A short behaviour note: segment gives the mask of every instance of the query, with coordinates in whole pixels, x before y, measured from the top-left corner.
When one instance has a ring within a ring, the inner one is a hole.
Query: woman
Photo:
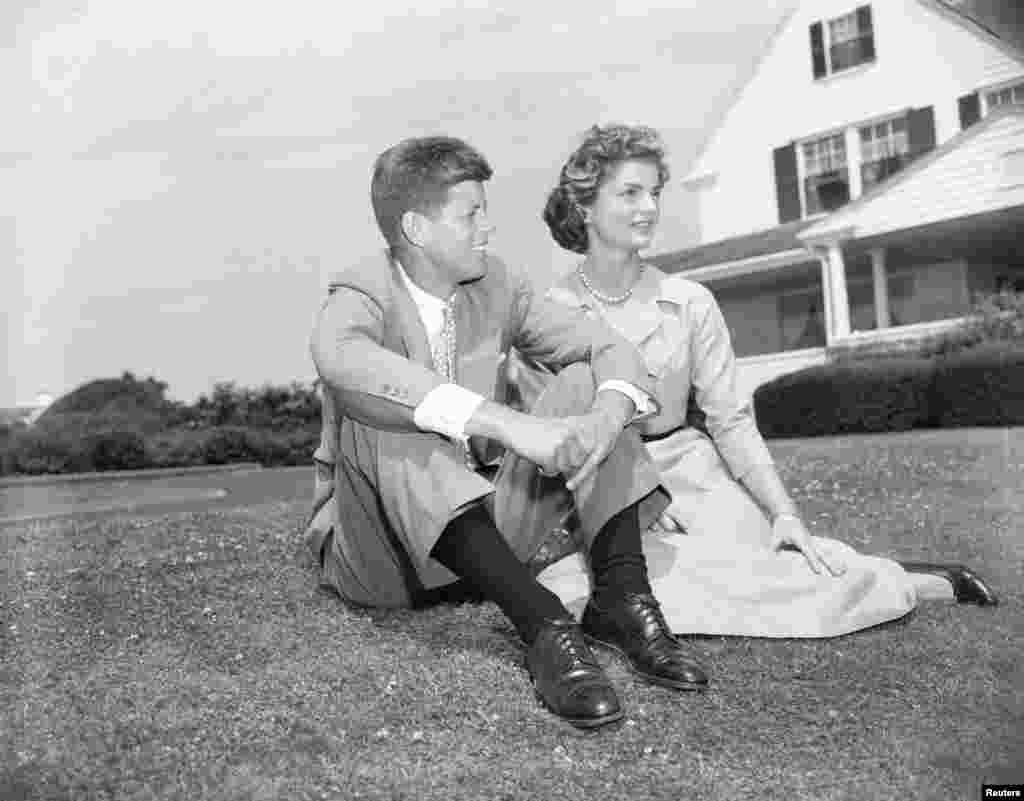
[[[677,275],[665,275],[638,255],[651,243],[660,214],[660,194],[668,178],[663,147],[656,132],[646,127],[593,126],[563,167],[558,185],[550,194],[543,216],[557,244],[585,258],[548,293],[552,299],[602,317],[642,350],[661,410],[636,424],[674,500],[656,530],[647,533],[645,543],[652,578],[670,624],[676,631],[757,636],[833,636],[898,618],[923,598],[943,598],[987,604],[997,603],[993,594],[978,578],[962,567],[903,563],[862,555],[836,540],[811,536],[781,481],[753,417],[750,402],[738,392],[734,356],[727,327],[713,295],[704,286]],[[579,555],[548,567],[540,577],[569,604],[580,604],[587,594],[586,570]],[[707,423],[703,428],[687,424],[687,401],[693,398]]]

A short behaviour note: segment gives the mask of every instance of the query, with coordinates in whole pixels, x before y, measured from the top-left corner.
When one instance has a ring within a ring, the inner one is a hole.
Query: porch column
[[[874,300],[877,329],[884,329],[891,326],[891,320],[889,308],[889,298],[887,282],[886,255],[884,247],[872,248],[869,252],[872,264]]]
[[[822,247],[815,247],[814,252],[820,263],[822,288],[822,299],[826,345],[832,344],[833,336],[833,322],[832,279],[827,250]]]
[[[850,334],[850,326],[849,307],[845,267],[841,245],[837,242],[828,244],[826,256],[826,265],[829,273],[828,292],[828,304],[832,308],[829,344],[835,339],[846,337]]]

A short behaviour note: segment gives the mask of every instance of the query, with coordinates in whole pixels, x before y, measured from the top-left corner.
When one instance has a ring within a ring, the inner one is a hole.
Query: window
[[[866,30],[861,30],[858,23],[858,14],[854,12],[828,22],[828,30],[830,45],[829,50],[831,71],[835,72],[856,66],[870,59],[867,53],[870,49],[867,45],[871,44],[873,33],[869,24]]]
[[[910,149],[906,117],[900,117],[859,128],[862,191],[866,190],[900,170],[909,160]]]
[[[833,211],[899,172],[909,163],[935,148],[935,124],[933,107],[910,108],[906,113],[860,123],[829,134],[792,142],[772,150],[772,162],[779,222],[784,223]],[[1018,167],[1015,163],[1006,168],[1015,175]]]
[[[843,132],[805,143],[801,147],[804,171],[804,207],[808,216],[825,211],[831,211],[850,201],[850,186],[845,137]]]
[[[985,94],[987,109],[990,111],[1000,106],[1018,103],[1024,103],[1024,81],[1017,84],[986,92]]]
[[[845,15],[810,25],[813,76],[817,79],[861,65],[875,60],[875,46],[871,7],[867,4]]]

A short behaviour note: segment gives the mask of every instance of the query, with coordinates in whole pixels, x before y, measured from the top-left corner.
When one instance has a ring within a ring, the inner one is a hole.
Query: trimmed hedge
[[[896,431],[925,427],[988,426],[1024,425],[1024,345],[1006,342],[992,342],[939,358],[891,357],[874,361],[848,361],[813,367],[781,376],[759,387],[754,394],[755,414],[762,433],[767,437],[796,437]]]
[[[1003,343],[993,342],[951,355],[938,361],[931,386],[933,420],[935,425],[943,427],[1024,425],[1024,346],[1011,347]]]
[[[136,430],[110,431],[83,435],[78,429],[64,430],[51,426],[44,428],[26,428],[16,431],[0,432],[0,475],[15,474],[32,475],[113,470],[217,465],[238,462],[257,462],[267,467],[311,464],[313,452],[319,443],[320,429],[301,429],[289,431],[265,431],[233,427],[191,430],[179,429],[146,436]]]

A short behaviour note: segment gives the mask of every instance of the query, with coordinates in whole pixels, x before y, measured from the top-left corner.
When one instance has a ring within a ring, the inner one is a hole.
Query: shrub
[[[290,432],[287,438],[288,455],[286,465],[305,465],[312,464],[313,453],[319,445],[321,434],[320,429],[305,428]]]
[[[285,431],[315,423],[319,420],[319,401],[314,388],[295,382],[287,386],[265,385],[258,389],[239,387],[232,382],[219,382],[214,385],[213,392],[208,396],[202,394],[185,415],[201,424],[209,426],[247,426],[253,428]]]
[[[924,341],[919,345],[919,351],[922,355],[935,356],[944,356],[967,351],[986,343],[1005,342],[1024,343],[1024,293],[1007,291],[977,297],[970,314],[962,325]]]
[[[151,462],[154,467],[168,468],[204,465],[204,442],[211,432],[182,429],[176,429],[151,436],[147,443]]]
[[[755,414],[762,433],[767,437],[808,436],[905,430],[930,424],[929,396],[933,365],[930,360],[908,357],[890,357],[876,362],[860,361],[816,366],[782,376],[758,388],[754,396]]]
[[[90,471],[93,467],[90,454],[81,439],[59,431],[44,432],[29,430],[19,435],[13,443],[14,449],[14,459],[16,472],[32,475]]]
[[[937,424],[943,427],[1024,425],[1024,344],[1007,341],[993,341],[969,350],[953,354],[938,360],[932,387],[932,406]]]
[[[10,475],[17,472],[17,454],[19,434],[24,431],[25,426],[21,423],[0,423],[0,476]]]
[[[139,433],[132,431],[109,431],[88,437],[83,447],[89,456],[93,469],[100,471],[111,470],[131,470],[144,468],[151,465],[144,439]]]
[[[214,465],[246,461],[261,461],[261,452],[256,438],[244,429],[235,427],[225,427],[212,430],[205,438],[202,447],[203,463]]]
[[[55,401],[40,416],[39,423],[67,415],[98,415],[110,419],[133,419],[140,416],[158,419],[175,409],[177,405],[166,398],[167,384],[151,377],[141,380],[129,371],[125,371],[120,378],[97,379],[83,384]]]

